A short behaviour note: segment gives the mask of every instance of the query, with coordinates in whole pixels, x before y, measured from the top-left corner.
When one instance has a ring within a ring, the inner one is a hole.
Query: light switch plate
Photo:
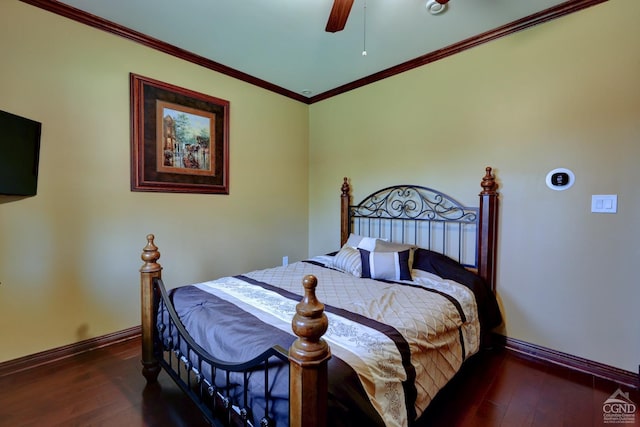
[[[617,195],[592,195],[591,212],[596,213],[617,213]]]

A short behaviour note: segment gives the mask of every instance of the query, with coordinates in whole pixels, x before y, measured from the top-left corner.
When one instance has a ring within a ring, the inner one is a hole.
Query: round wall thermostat
[[[575,175],[571,170],[564,168],[558,168],[549,172],[546,177],[546,184],[550,189],[558,191],[567,189],[571,187],[574,183],[575,179]]]

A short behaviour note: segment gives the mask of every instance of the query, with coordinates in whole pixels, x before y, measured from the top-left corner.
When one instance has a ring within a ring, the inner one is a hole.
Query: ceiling
[[[324,31],[334,0],[22,0],[29,3],[141,42],[305,102],[310,103],[424,64],[480,43],[584,8],[605,0],[450,0],[444,12],[434,15],[426,8],[427,0],[355,0],[344,29],[334,33]]]

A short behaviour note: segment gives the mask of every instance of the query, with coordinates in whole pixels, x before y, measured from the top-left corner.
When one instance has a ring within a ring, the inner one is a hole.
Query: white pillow
[[[385,240],[383,239],[375,238],[371,237],[367,237],[351,233],[345,245],[345,246],[349,246],[353,248],[359,248],[364,249],[370,251],[374,251],[378,241]]]

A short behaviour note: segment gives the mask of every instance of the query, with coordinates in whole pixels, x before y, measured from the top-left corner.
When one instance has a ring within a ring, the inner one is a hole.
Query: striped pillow
[[[361,276],[362,267],[360,254],[357,249],[350,246],[344,245],[333,258],[331,265],[334,268],[340,271],[351,274],[357,277]]]
[[[390,280],[411,280],[411,272],[409,266],[409,262],[410,250],[406,250],[398,252],[370,252],[363,249],[359,249],[360,253],[362,274],[361,277],[366,278]]]

